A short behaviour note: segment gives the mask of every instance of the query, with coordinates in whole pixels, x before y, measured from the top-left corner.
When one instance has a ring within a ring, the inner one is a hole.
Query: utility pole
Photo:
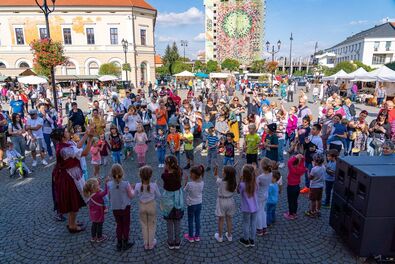
[[[290,61],[289,75],[291,76],[293,71],[292,58],[292,49],[293,35],[291,31],[290,42],[290,54],[289,58],[290,56],[289,63]]]

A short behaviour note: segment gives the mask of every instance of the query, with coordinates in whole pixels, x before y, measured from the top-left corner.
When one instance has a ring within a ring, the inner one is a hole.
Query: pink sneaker
[[[284,218],[288,220],[294,220],[295,219],[293,215],[289,214],[289,212],[287,212],[283,214]]]
[[[189,236],[189,234],[184,234],[184,238],[190,242],[191,243],[195,242],[194,238]]]
[[[195,242],[200,242],[200,237],[199,236],[195,236],[194,239]]]

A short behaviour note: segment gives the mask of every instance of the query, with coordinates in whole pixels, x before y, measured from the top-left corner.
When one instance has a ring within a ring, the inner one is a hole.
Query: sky
[[[275,44],[279,39],[282,43],[280,51],[277,56],[289,56],[290,42],[290,34],[293,33],[292,57],[308,56],[314,52],[315,43],[318,42],[318,50],[328,48],[342,41],[347,37],[369,28],[383,23],[388,20],[395,22],[395,0],[266,0],[266,18],[264,42],[268,41]],[[204,11],[203,0],[145,0],[159,10],[158,14],[155,35],[157,53],[163,55],[166,46],[174,41],[178,44],[181,56],[184,50],[180,45],[180,40],[188,40],[188,46],[185,51],[187,57],[194,59],[200,51],[204,51]],[[268,58],[269,54],[263,54],[263,58]]]

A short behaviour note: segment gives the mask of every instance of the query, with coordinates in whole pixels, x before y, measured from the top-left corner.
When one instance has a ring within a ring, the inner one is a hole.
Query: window
[[[77,74],[76,70],[76,66],[75,65],[73,62],[68,62],[66,65],[66,75],[75,75]]]
[[[91,44],[91,45],[95,44],[94,31],[94,29],[92,28],[86,28],[87,42],[87,44]]]
[[[63,32],[64,44],[67,45],[71,45],[72,43],[71,33],[71,29],[69,28],[63,28]]]
[[[47,29],[45,28],[39,28],[39,33],[41,41],[42,40],[48,38],[47,31]]]
[[[110,28],[110,41],[112,45],[117,45],[118,43],[118,28]]]
[[[0,68],[6,68],[6,65],[2,62],[0,62]]]
[[[22,62],[19,64],[19,68],[29,68],[30,67],[28,63],[24,62]]]
[[[17,45],[24,45],[25,43],[24,41],[23,28],[15,28],[16,41]]]
[[[383,64],[385,63],[386,55],[384,54],[374,54],[372,60],[372,64],[374,65]]]
[[[391,49],[391,41],[386,41],[386,45],[385,48],[386,46],[386,51],[390,51]]]
[[[145,29],[141,29],[140,31],[141,45],[144,46],[146,45],[146,31]]]
[[[376,41],[375,43],[374,41],[374,51],[378,51],[380,43],[381,42]]]
[[[90,75],[98,75],[99,69],[99,65],[95,62],[91,62],[88,67],[89,76]]]

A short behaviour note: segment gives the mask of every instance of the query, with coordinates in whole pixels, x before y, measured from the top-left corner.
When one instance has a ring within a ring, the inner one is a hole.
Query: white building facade
[[[116,0],[111,1],[89,0],[57,0],[55,12],[50,14],[50,32],[52,40],[63,42],[65,54],[68,59],[68,64],[56,67],[56,75],[97,75],[101,64],[113,62],[121,67],[125,62],[125,55],[121,41],[125,38],[129,43],[126,59],[132,68],[127,77],[132,83],[136,84],[143,80],[144,82],[155,81],[155,59],[154,34],[157,11],[147,3],[141,0]],[[46,37],[46,31],[44,15],[34,1],[24,0],[5,0],[0,2],[0,73],[6,76],[7,69],[24,68],[33,68],[33,55],[29,45],[33,40]],[[122,79],[126,80],[126,72],[122,70]]]
[[[343,61],[360,61],[365,64],[375,68],[379,67],[390,62],[395,61],[395,23],[388,22],[383,24],[361,32],[348,38],[344,41],[326,50],[329,53],[334,53],[336,57],[334,65]]]

